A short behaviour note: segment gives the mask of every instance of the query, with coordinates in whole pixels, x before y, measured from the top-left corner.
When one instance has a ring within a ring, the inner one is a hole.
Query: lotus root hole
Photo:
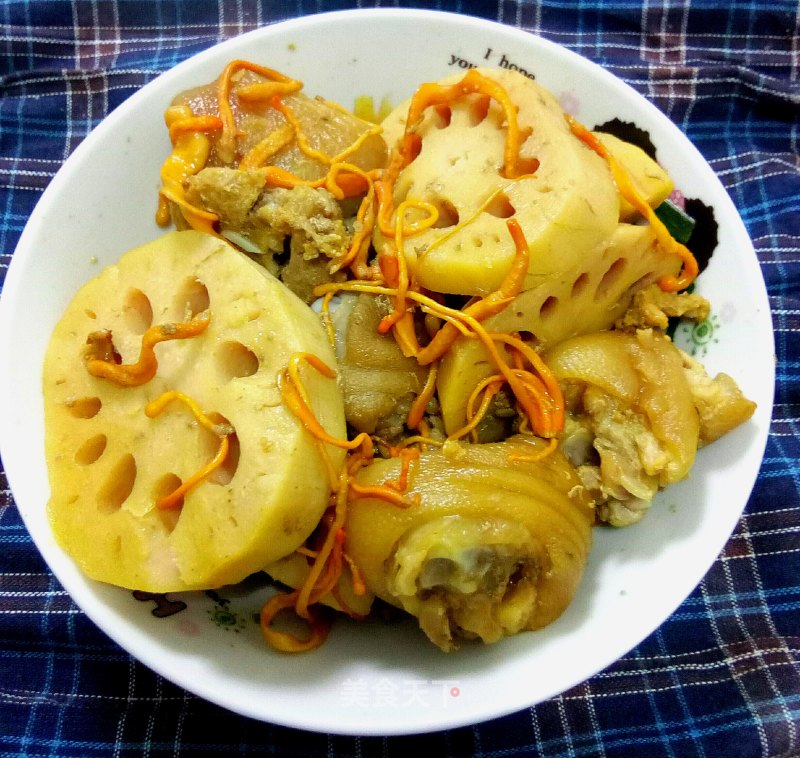
[[[420,154],[423,148],[422,141],[418,134],[411,132],[409,134],[410,140],[408,144],[408,149],[407,162],[412,163]]]
[[[459,223],[459,214],[457,209],[453,203],[446,199],[440,199],[432,203],[437,207],[438,217],[436,222],[433,228],[447,228],[455,226]]]
[[[207,288],[201,281],[194,277],[185,280],[179,289],[176,298],[176,305],[178,314],[180,319],[189,320],[198,314],[208,309],[210,304],[210,296]]]
[[[538,169],[540,165],[539,159],[522,155],[519,155],[516,166],[518,175],[527,175],[534,174]]]
[[[107,474],[104,482],[97,493],[97,507],[100,512],[110,514],[117,512],[131,494],[136,480],[137,472],[136,462],[132,454],[127,453],[118,460]]]
[[[229,381],[233,379],[246,377],[254,375],[259,369],[260,363],[255,353],[239,341],[229,341],[220,345],[217,349],[215,356],[218,371],[222,381]]]
[[[469,112],[470,126],[477,126],[485,120],[489,112],[491,102],[491,98],[485,95],[481,95],[474,98],[470,105]]]
[[[226,485],[230,483],[234,476],[238,467],[240,456],[240,444],[237,435],[234,433],[229,436],[229,447],[228,454],[222,464],[215,470],[211,476],[211,481],[221,485]]]
[[[654,282],[656,278],[652,273],[647,273],[638,278],[635,282],[628,286],[626,293],[631,295],[640,290],[648,286]]]
[[[152,325],[153,317],[153,312],[150,300],[146,294],[137,288],[131,288],[128,292],[125,298],[123,308],[123,316],[126,326],[133,334],[142,334]]]
[[[153,499],[154,503],[173,492],[182,484],[182,480],[174,473],[170,472],[161,476],[156,483],[153,489]],[[173,507],[167,508],[154,508],[154,511],[165,528],[167,532],[172,532],[176,526],[181,515],[184,502],[184,498],[182,496]]]
[[[536,335],[532,332],[528,330],[519,330],[518,333],[520,339],[527,345],[535,349],[538,345],[540,341]]]
[[[618,281],[626,265],[626,260],[623,258],[617,258],[611,265],[603,276],[598,285],[595,295],[595,299],[601,299],[605,297]]]
[[[102,406],[102,402],[99,397],[95,396],[91,397],[73,398],[66,401],[66,405],[69,411],[75,418],[90,419],[96,416],[99,412]]]
[[[572,286],[571,297],[575,298],[581,295],[585,290],[589,282],[589,276],[587,272],[584,272],[577,277]]]
[[[240,444],[235,431],[228,435],[228,453],[223,463],[214,470],[207,479],[211,484],[226,485],[232,480],[238,467],[240,456]],[[218,453],[220,442],[219,436],[203,428],[201,442],[201,454],[204,459],[210,460]],[[231,425],[221,414],[211,413],[210,417],[215,424]]]
[[[438,128],[445,128],[450,125],[452,117],[452,111],[450,107],[445,105],[441,105],[434,108],[435,118],[434,125]]]
[[[75,453],[74,458],[79,465],[90,465],[98,460],[105,450],[107,445],[107,438],[105,434],[97,434],[84,442]]]
[[[487,213],[498,218],[509,218],[515,214],[515,209],[507,195],[501,191],[495,195],[491,202],[487,205],[485,209]]]
[[[540,318],[545,319],[552,317],[556,310],[559,301],[557,297],[551,295],[546,298],[540,307],[539,312]]]

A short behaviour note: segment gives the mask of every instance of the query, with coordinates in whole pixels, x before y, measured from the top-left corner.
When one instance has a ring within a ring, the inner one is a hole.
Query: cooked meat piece
[[[330,259],[340,258],[348,251],[350,238],[344,224],[340,206],[328,191],[299,185],[291,189],[278,188],[265,192],[259,205],[254,211],[251,222],[257,225],[264,225],[283,235],[291,237],[292,252],[301,254],[304,259],[311,260],[323,255]]]
[[[423,451],[411,467],[406,494],[417,502],[406,509],[373,497],[350,499],[344,528],[350,557],[360,569],[366,586],[383,600],[417,617],[422,631],[444,651],[455,649],[465,638],[491,643],[505,636],[546,626],[563,612],[578,585],[592,539],[593,507],[571,464],[557,451],[533,463],[530,458],[548,449],[545,441],[526,434],[487,445],[448,441],[442,447]],[[397,480],[403,463],[396,458],[376,459],[355,474],[358,484],[369,486]]]
[[[622,500],[609,496],[603,489],[601,472],[599,466],[587,465],[577,467],[578,474],[589,495],[595,500],[596,514],[598,521],[617,527],[624,527],[639,522],[650,506],[650,500],[630,496]]]
[[[290,189],[278,188],[264,190],[264,174],[258,170],[244,171],[228,168],[212,167],[204,169],[187,180],[186,196],[188,201],[218,215],[221,228],[249,236],[252,230],[270,229],[277,238],[292,237],[292,243],[306,259],[313,259],[322,255],[334,259],[346,254],[349,244],[349,235],[343,221],[341,207],[328,190],[300,185]],[[280,250],[282,245],[270,245],[271,250]]]
[[[659,488],[684,477],[697,446],[712,442],[749,418],[756,408],[725,373],[711,379],[702,365],[680,350],[657,332],[639,330],[634,335],[624,334],[574,340],[572,352],[561,355],[558,365],[563,372],[565,365],[581,368],[594,384],[571,380],[564,381],[568,414],[560,447],[578,470],[584,485],[595,499],[598,519],[615,526],[625,526],[641,519]],[[626,352],[613,352],[613,348],[622,346],[660,349],[656,352],[642,352],[635,364],[625,365]],[[684,411],[665,426],[666,416],[681,403]],[[579,352],[581,346],[605,347],[605,351]],[[616,381],[607,381],[616,367]],[[614,361],[603,364],[604,357],[613,357]]]
[[[221,234],[248,253],[260,255],[262,264],[281,279],[296,294],[308,303],[314,300],[313,288],[336,278],[329,273],[330,261],[346,255],[350,242],[350,236],[344,223],[340,206],[328,191],[300,185],[291,189],[277,188],[265,191],[263,173],[257,170],[242,171],[230,168],[210,167],[187,179],[187,200],[218,215]],[[283,253],[288,239],[290,256],[287,264],[273,257]]]
[[[686,375],[692,397],[700,419],[700,443],[707,444],[714,441],[751,417],[756,409],[756,404],[745,397],[735,381],[728,374],[720,373],[713,378],[708,375],[704,366],[681,350]]]
[[[329,268],[329,259],[319,257],[312,259],[308,259],[302,256],[299,252],[292,248],[289,262],[282,267],[278,267],[277,275],[286,286],[306,303],[311,304],[316,298],[313,289],[319,285],[334,281],[344,280],[345,274],[341,273],[331,274]]]
[[[668,451],[654,435],[644,415],[635,411],[619,400],[594,387],[587,387],[583,397],[583,414],[571,422],[568,439],[578,439],[582,444],[565,443],[567,454],[573,456],[572,462],[577,465],[582,481],[596,501],[598,517],[614,526],[625,526],[637,521],[644,515],[659,486],[659,476],[666,468],[670,460]],[[590,435],[593,439],[593,455],[588,449],[585,442]],[[577,457],[582,454],[587,457],[583,460]]]
[[[392,336],[378,333],[377,328],[382,316],[380,301],[371,295],[349,295],[342,298],[339,307],[332,313],[337,335],[337,355],[341,380],[344,392],[345,413],[348,423],[360,432],[374,433],[394,437],[404,430],[404,425],[410,404],[424,385],[428,368],[420,367],[414,357],[405,357]]]
[[[501,389],[491,400],[485,414],[477,425],[474,431],[478,442],[485,443],[502,441],[511,435],[515,429],[517,418],[517,411],[507,389]]]
[[[664,292],[656,283],[636,292],[631,305],[622,318],[616,322],[616,328],[627,330],[646,328],[656,328],[663,331],[668,328],[668,318],[683,317],[700,323],[708,317],[710,306],[708,301],[701,296],[693,293]]]
[[[242,227],[264,189],[264,177],[261,171],[241,171],[229,168],[209,167],[188,178],[186,182],[186,198],[192,204],[219,215],[221,226],[237,229]]]

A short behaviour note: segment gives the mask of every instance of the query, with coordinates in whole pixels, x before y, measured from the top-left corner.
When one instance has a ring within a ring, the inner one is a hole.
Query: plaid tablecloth
[[[25,530],[0,470],[0,755],[55,756],[233,754],[404,756],[420,751],[445,757],[531,755],[552,756],[800,756],[800,442],[797,437],[800,409],[800,169],[798,150],[800,114],[800,5],[784,0],[674,0],[549,0],[538,2],[466,0],[410,4],[477,15],[520,27],[560,43],[607,67],[658,105],[696,144],[727,187],[752,237],[768,288],[776,332],[777,382],[774,419],[760,476],[737,530],[699,587],[657,631],[612,667],[562,695],[523,712],[477,726],[421,736],[356,738],[305,733],[245,719],[198,699],[152,673],[111,642],[77,609],[44,565]],[[163,70],[223,39],[284,18],[375,3],[316,0],[216,2],[212,0],[0,0],[0,285],[24,225],[39,196],[66,157],[107,113]]]

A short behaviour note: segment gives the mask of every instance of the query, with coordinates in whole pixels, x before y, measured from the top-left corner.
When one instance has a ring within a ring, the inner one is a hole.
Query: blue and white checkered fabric
[[[753,240],[767,285],[776,330],[777,382],[774,419],[761,472],[747,508],[728,544],[699,587],[655,633],[608,669],[562,695],[523,712],[493,722],[425,736],[380,739],[317,735],[250,721],[189,695],[137,663],[110,641],[75,607],[41,560],[20,519],[4,476],[0,471],[0,756],[222,755],[267,753],[297,756],[403,756],[419,751],[450,758],[465,756],[752,757],[800,756],[800,329],[800,27],[800,5],[786,0],[691,0],[543,0],[539,2],[467,0],[410,4],[482,16],[526,29],[561,44],[605,66],[661,108],[694,142],[720,177],[739,210]],[[0,0],[0,285],[25,222],[46,185],[68,155],[108,112],[161,71],[221,40],[268,23],[304,14],[382,3],[321,0],[215,2],[211,0]]]

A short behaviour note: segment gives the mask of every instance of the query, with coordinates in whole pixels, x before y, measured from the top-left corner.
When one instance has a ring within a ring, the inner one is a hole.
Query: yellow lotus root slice
[[[131,588],[160,592],[213,587],[236,582],[296,549],[315,527],[328,502],[329,487],[325,469],[312,439],[282,403],[275,377],[296,351],[312,352],[334,367],[334,359],[318,318],[286,288],[250,259],[214,237],[190,231],[172,233],[128,253],[81,289],[54,330],[43,369],[47,457],[51,487],[49,515],[57,540],[89,577]],[[159,365],[155,377],[141,386],[123,387],[89,374],[85,364],[86,336],[107,329],[123,364],[136,363],[144,331],[151,325],[185,321],[206,310],[211,314],[208,328],[198,336],[160,343],[154,348]],[[145,414],[145,405],[169,389],[184,393],[215,421],[229,424],[233,431],[225,464],[187,492],[177,508],[158,509],[155,502],[210,462],[221,445],[218,435],[200,426],[184,402],[173,401],[152,419]],[[331,435],[345,435],[341,395],[336,382],[309,370],[301,373],[314,412]],[[336,466],[341,453],[329,450]]]
[[[455,100],[446,112],[430,107],[415,131],[421,138],[421,153],[399,174],[394,193],[395,207],[403,200],[425,201],[439,209],[439,219],[435,227],[408,239],[405,247],[421,285],[437,292],[484,295],[497,288],[514,257],[514,246],[506,227],[506,219],[512,215],[520,222],[530,248],[530,267],[526,289],[575,269],[588,253],[610,237],[619,219],[619,199],[607,164],[572,134],[554,95],[516,72],[479,69],[482,74],[500,83],[518,109],[519,129],[532,131],[519,150],[523,162],[539,161],[534,171],[515,180],[503,177],[503,151],[507,132],[503,110],[497,102],[475,94]],[[383,123],[388,145],[394,144],[404,129],[408,103],[397,108]]]
[[[627,309],[635,292],[666,274],[677,274],[682,263],[676,255],[665,255],[650,227],[645,225],[618,224],[610,238],[570,272],[550,279],[521,293],[501,312],[485,322],[486,329],[496,332],[519,332],[532,338],[536,345],[546,347],[577,335],[596,332],[610,328]],[[442,360],[437,385],[446,431],[451,433],[465,424],[468,398],[475,386],[495,371],[482,344],[474,339],[460,338]]]
[[[318,602],[332,608],[337,611],[350,613],[360,616],[368,616],[375,596],[368,590],[358,595],[353,584],[352,573],[346,568],[342,572],[333,591],[329,592],[320,598]],[[303,586],[308,576],[311,560],[298,552],[294,552],[265,567],[264,572],[273,579],[293,589],[298,589]]]
[[[666,170],[636,145],[625,141],[611,134],[600,132],[592,133],[618,161],[630,175],[633,185],[651,207],[655,208],[668,197],[674,188],[674,183]],[[630,222],[640,218],[639,212],[624,198],[620,195],[620,221]]]
[[[350,500],[346,526],[348,552],[359,569],[369,589],[379,597],[417,617],[424,633],[441,648],[449,651],[465,639],[479,639],[488,644],[522,631],[542,628],[556,619],[568,606],[580,582],[590,547],[594,509],[574,469],[559,450],[540,461],[512,460],[512,455],[534,457],[541,454],[546,443],[538,438],[517,436],[500,443],[477,445],[449,441],[440,449],[423,452],[410,469],[408,497],[419,497],[419,503],[404,509],[382,500],[367,498]],[[397,479],[401,464],[398,459],[382,459],[362,469],[357,476],[359,484],[374,485]]]

